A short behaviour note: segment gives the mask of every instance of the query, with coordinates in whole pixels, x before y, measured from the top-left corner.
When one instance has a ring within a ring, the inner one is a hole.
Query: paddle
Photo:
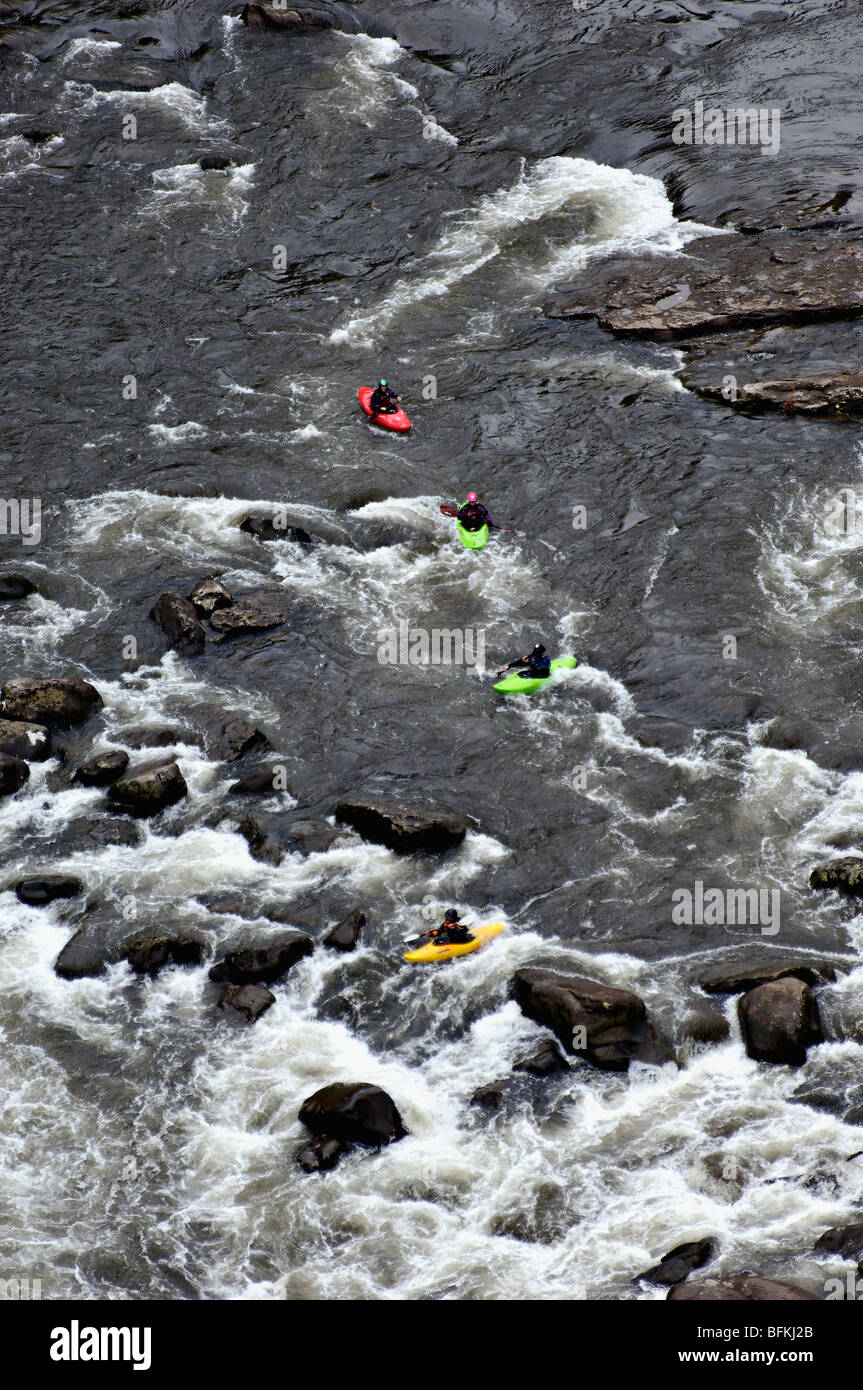
[[[404,944],[408,944],[428,935],[427,931],[422,933],[415,933],[404,938]],[[469,927],[472,925],[473,919],[469,919],[466,921],[461,921],[456,924],[460,926]]]
[[[492,529],[512,534],[521,535],[524,533],[514,529],[496,524],[489,520],[486,524]],[[451,517],[457,517],[458,513],[458,509],[451,505],[447,504],[440,504],[440,511],[445,515]]]

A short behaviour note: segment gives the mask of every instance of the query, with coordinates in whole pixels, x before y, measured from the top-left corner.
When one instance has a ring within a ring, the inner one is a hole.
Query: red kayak
[[[400,408],[393,413],[375,414],[371,411],[369,403],[373,392],[373,388],[366,387],[358,389],[358,398],[364,412],[372,418],[375,423],[385,428],[398,432],[404,432],[411,429],[411,423],[404,411]]]

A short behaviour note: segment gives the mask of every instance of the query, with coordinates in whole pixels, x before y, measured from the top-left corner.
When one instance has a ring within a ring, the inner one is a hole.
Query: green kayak
[[[456,525],[459,537],[464,547],[473,550],[481,550],[486,544],[489,538],[489,528],[487,524],[483,526],[477,531],[467,531],[457,519]]]
[[[506,694],[513,693],[532,694],[541,689],[554,683],[551,677],[545,678],[527,677],[514,673],[497,682],[493,688],[497,693]],[[551,672],[564,669],[574,669],[577,665],[577,659],[573,657],[561,657],[551,661]]]

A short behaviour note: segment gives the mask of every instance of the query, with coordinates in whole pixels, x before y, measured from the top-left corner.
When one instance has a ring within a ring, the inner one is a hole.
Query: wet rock
[[[578,284],[558,291],[545,308],[552,318],[596,318],[600,325],[618,335],[633,335],[662,340],[730,330],[856,318],[863,314],[863,302],[859,294],[863,249],[837,234],[808,231],[788,233],[764,232],[742,246],[737,236],[697,238],[686,246],[686,260],[675,257],[658,262],[654,256],[611,257],[580,272]]]
[[[698,977],[699,986],[709,994],[731,994],[745,992],[766,983],[783,978],[797,978],[811,987],[817,983],[835,980],[835,969],[827,960],[796,960],[789,958],[764,960],[727,962],[704,970]]]
[[[542,1042],[530,1053],[518,1059],[513,1066],[513,1072],[524,1072],[538,1077],[542,1077],[569,1070],[568,1064],[555,1043],[548,1040]]]
[[[134,749],[162,747],[174,747],[184,744],[201,747],[203,743],[202,736],[193,730],[174,727],[164,727],[142,726],[129,729],[123,731],[124,742]]]
[[[226,587],[218,580],[213,578],[200,581],[195,586],[188,597],[199,617],[210,617],[216,610],[228,607],[232,604],[232,596]]]
[[[145,765],[120,778],[109,787],[107,794],[108,804],[133,816],[151,817],[187,796],[187,785],[175,761],[168,760]]]
[[[147,936],[133,939],[124,947],[124,955],[132,970],[138,974],[154,975],[165,966],[172,963],[179,965],[197,965],[201,962],[203,951],[201,943],[193,939],[162,936]]]
[[[626,1071],[632,1059],[655,1061],[655,1047],[645,1005],[636,994],[578,976],[564,976],[542,968],[527,967],[517,970],[511,984],[511,992],[526,1016],[552,1030],[567,1053],[580,1055],[600,1069]]]
[[[257,795],[272,795],[285,791],[290,793],[290,789],[286,786],[284,778],[284,768],[279,765],[259,767],[229,786],[228,794],[234,796]]]
[[[275,1003],[275,996],[263,984],[248,984],[244,985],[226,985],[219,995],[218,1007],[230,1015],[249,1023],[255,1021]]]
[[[836,1254],[847,1260],[859,1260],[863,1255],[863,1223],[853,1223],[828,1229],[817,1240],[814,1247],[814,1253],[820,1255]]]
[[[268,738],[246,720],[238,717],[230,720],[223,727],[217,745],[217,756],[223,761],[234,762],[250,754],[262,752],[271,746]]]
[[[504,1084],[500,1080],[477,1088],[472,1094],[469,1101],[469,1105],[489,1110],[498,1110],[503,1102]]]
[[[6,573],[8,574],[0,574],[0,601],[18,601],[36,592],[36,585],[25,576],[16,574]]]
[[[304,1101],[298,1117],[314,1134],[338,1139],[344,1142],[376,1147],[403,1139],[407,1133],[396,1105],[388,1094],[377,1086],[364,1083],[356,1084],[334,1083],[320,1089]]]
[[[165,634],[171,648],[183,655],[191,656],[203,653],[206,643],[206,634],[194,605],[187,597],[175,592],[161,594],[150,611],[150,617]]]
[[[785,977],[759,986],[742,995],[737,1006],[747,1055],[756,1060],[800,1066],[806,1059],[807,1047],[823,1041],[818,1005],[808,986],[798,979]]]
[[[846,896],[863,896],[863,858],[853,857],[844,857],[830,861],[814,869],[810,875],[810,887],[818,889],[834,889]]]
[[[461,817],[447,812],[430,814],[423,811],[408,811],[383,799],[359,797],[342,800],[335,808],[336,820],[349,824],[365,839],[385,846],[400,854],[421,851],[441,852],[462,844],[467,830],[467,822]]]
[[[261,862],[279,866],[287,853],[300,853],[305,855],[326,851],[340,833],[324,821],[290,820],[277,815],[272,817],[247,817],[240,823],[239,830],[247,841],[250,855]]]
[[[224,959],[213,966],[209,973],[210,979],[218,983],[226,982],[239,985],[258,983],[271,983],[280,979],[300,960],[312,953],[314,946],[312,939],[304,933],[292,932],[281,936],[259,947],[250,947],[227,953]]]
[[[54,972],[63,979],[74,979],[99,976],[104,972],[110,959],[110,955],[101,936],[85,927],[76,931],[61,951],[54,964]]]
[[[730,395],[721,378],[706,381],[685,371],[681,376],[682,385],[703,397],[744,412],[753,413],[776,411],[800,414],[815,418],[852,419],[863,415],[863,372],[839,372],[789,378],[743,381],[735,372],[735,389]]]
[[[46,874],[38,876],[32,876],[18,882],[15,887],[16,894],[20,901],[30,906],[44,906],[57,899],[67,899],[75,897],[81,893],[83,886],[80,880],[72,876]]]
[[[349,1149],[348,1145],[335,1138],[323,1137],[301,1148],[296,1155],[296,1160],[303,1172],[308,1173],[333,1170],[341,1158]]]
[[[335,20],[332,16],[305,9],[291,9],[265,4],[254,3],[245,5],[241,13],[241,20],[247,27],[274,29],[304,34],[335,27]]]
[[[230,636],[265,631],[283,625],[287,620],[292,610],[292,601],[282,590],[258,590],[235,600],[232,606],[215,610],[210,619],[210,625],[223,638]]]
[[[681,1023],[680,1034],[683,1039],[696,1044],[712,1044],[726,1041],[730,1033],[729,1023],[720,1011],[709,1006],[705,1005],[690,1010]]]
[[[791,1284],[750,1275],[739,1275],[721,1279],[706,1279],[676,1284],[670,1289],[666,1299],[672,1301],[819,1301],[817,1296]]]
[[[250,515],[240,523],[239,529],[264,542],[288,541],[308,546],[316,545],[317,539],[304,528],[282,524],[279,516]]]
[[[117,780],[129,765],[129,755],[125,750],[111,749],[100,753],[79,766],[75,773],[73,781],[91,787],[100,787],[109,785]]]
[[[66,856],[71,854],[110,847],[135,847],[140,844],[143,837],[140,828],[133,822],[121,817],[100,815],[80,816],[61,828],[51,843]]]
[[[5,796],[13,794],[19,790],[30,777],[30,770],[26,761],[0,752],[0,796]]]
[[[356,910],[336,924],[323,938],[323,946],[343,952],[348,952],[354,950],[359,939],[362,928],[366,925],[366,918],[363,912]]]
[[[0,752],[12,757],[23,759],[29,762],[47,760],[52,752],[50,730],[44,725],[14,720],[0,719]]]
[[[683,1282],[694,1269],[704,1266],[713,1255],[713,1241],[708,1238],[699,1241],[684,1243],[668,1252],[657,1265],[637,1276],[635,1282],[642,1280],[655,1284],[672,1286]]]
[[[67,727],[83,722],[101,709],[103,702],[98,692],[91,684],[77,677],[67,678],[24,678],[8,681],[2,688],[0,707],[5,718],[49,726]]]
[[[199,167],[204,171],[222,171],[231,167],[232,161],[230,157],[225,155],[213,155],[202,156],[199,160]]]

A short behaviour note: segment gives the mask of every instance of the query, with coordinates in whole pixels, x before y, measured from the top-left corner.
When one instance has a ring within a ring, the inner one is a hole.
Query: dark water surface
[[[215,945],[237,940],[241,922],[209,915],[194,895],[221,888],[289,906],[314,935],[355,906],[370,918],[362,950],[344,959],[318,951],[276,988],[278,1004],[251,1030],[230,1032],[215,1018],[204,967],[139,982],[119,965],[102,978],[64,983],[51,970],[79,909],[30,910],[3,893],[0,1012],[8,1086],[0,1267],[43,1279],[43,1297],[631,1298],[630,1277],[675,1243],[714,1234],[720,1272],[751,1270],[821,1286],[811,1247],[823,1227],[850,1219],[860,1198],[860,1128],[789,1098],[803,1084],[859,1085],[863,1023],[859,919],[807,888],[810,868],[859,836],[863,805],[860,540],[825,528],[827,498],[861,479],[857,428],[781,415],[746,418],[683,391],[674,347],[616,341],[592,324],[543,318],[548,291],[576,277],[583,257],[632,248],[679,256],[697,231],[849,194],[843,215],[860,221],[859,19],[846,3],[488,3],[331,6],[360,32],[302,37],[247,29],[215,3],[21,6],[2,22],[0,181],[4,218],[3,497],[41,497],[44,533],[37,548],[2,537],[2,558],[44,592],[3,610],[3,675],[82,673],[104,694],[105,717],[69,746],[138,746],[134,735],[168,728],[191,794],[148,828],[139,848],[70,850],[63,828],[104,803],[36,763],[27,789],[0,804],[5,883],[34,868],[74,870],[108,910],[133,894],[141,926],[207,927]],[[674,1063],[611,1077],[585,1068],[487,1123],[466,1106],[473,1088],[504,1073],[538,1030],[506,996],[514,967],[541,960],[638,990],[669,1040],[694,999],[697,967],[765,944],[831,955],[843,969],[820,1003],[836,1034],[796,1074],[746,1059],[731,1000],[732,1040]],[[344,792],[372,789],[467,815],[473,828],[459,853],[443,860],[400,859],[348,833],[327,852],[268,866],[250,858],[225,790],[236,773],[212,752],[214,731],[234,712],[262,727],[288,769],[289,808],[326,817]],[[335,1079],[378,1081],[396,1098],[412,1136],[377,1158],[354,1156],[325,1179],[304,1178],[293,1164],[301,1099]],[[147,616],[155,596],[218,572],[232,592],[279,584],[297,601],[295,620],[275,632],[176,657]],[[720,106],[774,105],[783,111],[781,152],[674,147],[670,113],[700,96]],[[509,931],[465,966],[426,974],[401,964],[401,936],[453,901]],[[782,931],[674,925],[670,893],[694,883],[781,889]],[[380,665],[379,632],[398,623],[485,631],[486,670]],[[536,639],[579,656],[579,670],[539,702],[497,700],[489,674]],[[458,550],[439,506],[472,488],[524,537],[500,536],[479,556]],[[404,394],[414,428],[404,439],[375,430],[356,409],[356,389],[384,372]],[[326,544],[258,543],[235,523],[277,505]],[[770,748],[770,731],[802,728],[799,749]],[[229,156],[227,170],[200,170],[205,155]]]

